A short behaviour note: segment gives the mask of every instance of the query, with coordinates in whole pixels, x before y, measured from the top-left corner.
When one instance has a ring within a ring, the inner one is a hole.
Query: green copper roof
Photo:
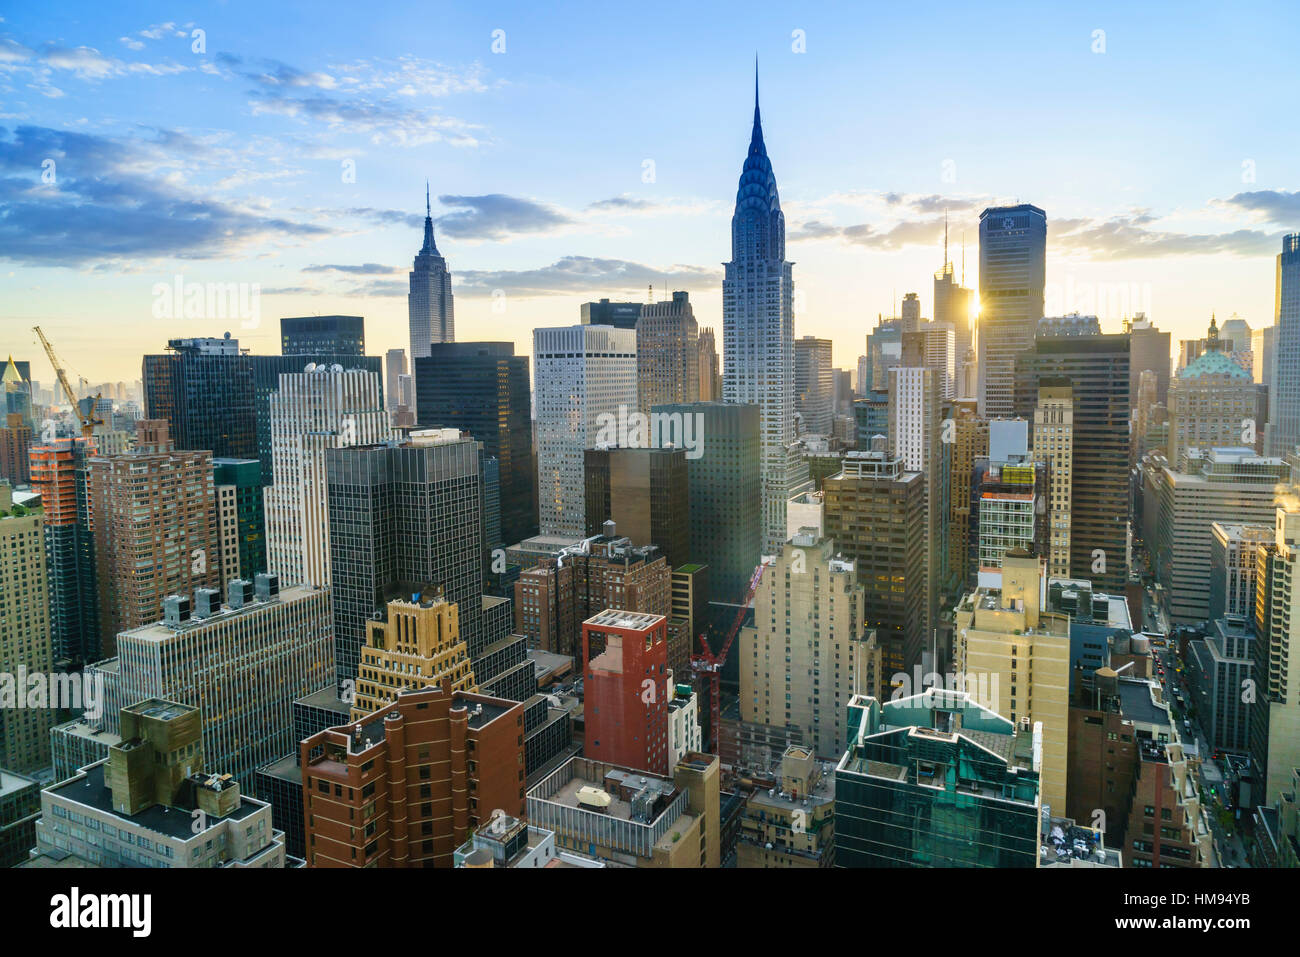
[[[1249,380],[1253,377],[1240,365],[1223,352],[1212,350],[1203,353],[1184,368],[1177,376],[1181,379],[1190,379],[1219,376]]]

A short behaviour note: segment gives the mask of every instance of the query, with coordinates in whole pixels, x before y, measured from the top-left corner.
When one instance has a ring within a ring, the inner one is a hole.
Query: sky
[[[721,264],[730,258],[730,217],[751,128],[755,56],[759,65],[764,135],[780,188],[796,285],[796,334],[832,338],[836,366],[854,369],[870,327],[913,290],[930,316],[947,210],[951,261],[977,287],[977,217],[984,206],[1029,201],[1048,213],[1047,311],[1097,313],[1107,332],[1141,310],[1177,339],[1202,336],[1211,316],[1241,315],[1255,328],[1272,323],[1275,257],[1285,233],[1300,230],[1300,138],[1293,73],[1300,23],[1294,4],[1094,3],[1067,10],[1048,4],[665,3],[482,4],[68,3],[0,6],[0,350],[32,360],[34,379],[53,380],[30,327],[40,324],[72,371],[94,382],[138,379],[141,354],[161,351],[170,337],[231,334],[257,353],[278,353],[278,317],[335,313],[366,316],[368,353],[407,346],[406,278],[420,244],[427,178],[439,248],[452,270],[458,340],[509,339],[529,354],[533,327],[577,323],[580,302],[689,290],[699,324],[721,330]],[[256,317],[168,315],[163,293],[177,283],[238,283],[258,293]]]

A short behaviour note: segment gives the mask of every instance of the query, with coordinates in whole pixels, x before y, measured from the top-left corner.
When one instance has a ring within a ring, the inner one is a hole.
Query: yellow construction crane
[[[53,367],[62,388],[72,404],[74,412],[80,421],[83,437],[92,438],[94,426],[104,424],[103,420],[95,417],[94,413],[102,393],[96,395],[90,413],[84,413],[81,408],[69,383],[67,376],[59,362],[52,346],[39,326],[33,329],[38,336]]]

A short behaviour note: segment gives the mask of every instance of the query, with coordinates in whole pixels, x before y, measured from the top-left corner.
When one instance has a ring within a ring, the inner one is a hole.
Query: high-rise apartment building
[[[490,696],[456,691],[446,685],[400,692],[394,702],[358,721],[316,733],[300,743],[307,866],[312,867],[451,867],[453,851],[498,810],[516,818],[524,814],[525,785],[523,704]]]
[[[669,742],[668,737],[667,642],[667,619],[660,615],[631,612],[612,607],[583,621],[581,655],[584,688],[585,756],[595,760],[661,775],[668,772]]]
[[[832,361],[832,341],[811,336],[805,336],[794,341],[795,410],[803,417],[803,432],[819,435],[831,435],[834,413],[834,371]]]
[[[131,702],[158,696],[202,709],[203,751],[212,765],[232,774],[246,792],[255,793],[255,770],[291,751],[295,744],[291,711],[293,701],[317,691],[334,680],[329,592],[300,584],[281,590],[275,576],[262,574],[254,582],[232,581],[224,605],[215,589],[197,589],[193,602],[187,594],[168,596],[159,620],[147,626],[122,631],[117,641],[122,698]]]
[[[698,326],[686,291],[674,291],[670,300],[644,305],[636,325],[636,349],[638,409],[647,414],[653,406],[668,403],[688,403],[700,400],[701,357]]]
[[[455,341],[454,306],[451,278],[446,261],[438,250],[435,242],[428,193],[426,189],[426,213],[423,244],[415,258],[413,268],[409,275],[408,311],[411,361],[428,355],[430,344]]]
[[[142,370],[146,418],[167,420],[174,446],[178,450],[207,450],[213,457],[254,458],[258,453],[257,445],[253,364],[250,357],[240,350],[238,340],[226,333],[224,338],[185,338],[168,340],[167,354],[143,356]]]
[[[1043,317],[1046,252],[1046,216],[1044,211],[1027,203],[1011,207],[987,207],[980,215],[979,236],[980,243],[978,365],[979,413],[988,418],[1015,415],[1015,373],[1017,356],[1033,346],[1037,321]]]
[[[280,375],[280,388],[268,398],[271,417],[274,484],[265,489],[265,514],[268,568],[286,583],[327,587],[331,581],[328,485],[325,467],[325,450],[382,443],[392,436],[388,415],[383,406],[378,374],[362,370],[318,367],[310,364],[305,372]]]
[[[19,772],[40,771],[50,764],[49,733],[54,712],[30,698],[27,677],[32,675],[41,685],[54,671],[43,513],[40,508],[27,508],[13,503],[9,484],[0,483],[0,670],[0,767]]]
[[[602,442],[630,444],[632,436],[620,434],[634,430],[628,416],[637,410],[636,330],[597,325],[580,325],[566,328],[539,328],[534,331],[535,395],[539,522],[541,534],[566,534],[581,538],[586,526],[584,452]]]
[[[360,650],[365,641],[367,622],[383,610],[388,600],[399,595],[433,594],[457,605],[461,633],[474,660],[484,653],[490,643],[483,613],[483,573],[481,537],[482,486],[479,443],[449,430],[412,432],[405,443],[331,448],[325,450],[335,657],[339,680],[356,679]],[[481,683],[496,675],[477,674]]]
[[[20,412],[9,412],[5,418],[5,425],[0,426],[0,480],[7,481],[12,485],[27,485],[30,480],[30,462],[29,453],[34,441],[33,432]]]
[[[280,319],[282,355],[308,356],[320,354],[351,355],[360,356],[365,354],[364,317],[332,315],[328,316],[286,317]]]
[[[693,558],[690,547],[690,505],[687,452],[680,448],[599,448],[585,451],[585,478],[586,536],[601,535],[606,522],[612,520],[619,531],[636,545],[658,545],[672,569]]]
[[[87,480],[89,460],[96,452],[95,440],[83,438],[66,438],[34,446],[30,454],[32,489],[41,495],[50,596],[50,621],[55,657],[77,663],[93,662],[101,657],[94,537],[91,527]]]
[[[1037,867],[1039,858],[1039,773],[1031,734],[961,691],[934,690],[886,701],[864,696],[850,701],[848,748],[835,768],[835,866],[849,868],[884,867]]]
[[[1070,617],[1041,610],[1042,581],[1041,558],[1024,550],[1008,552],[1003,559],[1001,588],[979,588],[965,598],[956,610],[955,673],[966,676],[986,677],[989,700],[981,703],[1019,723],[1022,732],[1033,736],[1040,763],[1042,803],[1059,812],[1066,808],[1070,669]]]
[[[874,630],[882,655],[883,676],[889,681],[919,665],[932,637],[924,631],[925,611],[926,513],[924,475],[906,468],[902,457],[879,451],[846,453],[840,473],[824,480],[825,533],[842,556],[854,563],[859,584],[864,587],[864,628]]]
[[[1116,593],[1123,591],[1127,578],[1129,487],[1129,342],[1127,334],[1102,335],[1096,317],[1069,317],[1041,321],[1031,349],[1016,358],[1014,415],[1032,421],[1042,378],[1069,379],[1073,388],[1072,428],[1073,436],[1070,565],[1074,576],[1088,576],[1097,588]]]
[[[463,342],[432,345],[428,356],[415,361],[416,421],[423,428],[455,428],[481,443],[485,455],[496,459],[499,472],[500,524],[499,540],[484,543],[491,550],[503,542],[511,544],[536,534],[538,522],[534,503],[534,488],[537,474],[532,456],[529,357],[515,355],[513,342]]]
[[[724,400],[734,403],[753,403],[759,405],[761,425],[763,552],[775,554],[786,537],[786,505],[807,483],[806,470],[795,442],[794,420],[795,372],[794,365],[793,264],[785,260],[785,225],[775,179],[762,134],[756,77],[754,114],[751,141],[740,179],[732,222],[732,260],[726,264],[723,288],[724,344]]]
[[[786,543],[773,565],[765,571],[754,598],[754,626],[743,629],[739,638],[741,720],[754,724],[799,728],[803,740],[819,758],[832,759],[841,752],[846,739],[845,708],[852,696],[878,690],[880,660],[874,635],[864,624],[863,590],[852,562],[837,557],[833,540],[800,533]]]
[[[220,579],[220,552],[212,457],[208,451],[183,451],[173,448],[166,421],[145,419],[137,422],[137,447],[129,453],[89,459],[87,485],[95,542],[95,561],[100,621],[101,653],[112,655],[116,633],[154,623],[162,617],[164,597],[177,593],[191,593],[196,588],[218,586]]]

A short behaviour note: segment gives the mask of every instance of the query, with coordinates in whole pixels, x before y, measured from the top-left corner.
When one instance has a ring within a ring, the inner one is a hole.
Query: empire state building
[[[409,274],[410,285],[408,303],[411,355],[412,359],[429,356],[431,343],[454,342],[454,307],[450,273],[445,260],[439,252],[434,239],[429,196],[426,187],[426,211],[423,246],[415,258],[413,270]]]
[[[772,166],[763,140],[756,73],[754,114],[751,141],[739,183],[732,223],[732,261],[725,264],[723,287],[724,372],[723,397],[726,402],[758,404],[760,412],[760,448],[764,554],[777,553],[787,538],[786,517],[787,501],[806,487],[809,475],[794,433],[794,336],[792,263],[785,260],[785,223]]]

